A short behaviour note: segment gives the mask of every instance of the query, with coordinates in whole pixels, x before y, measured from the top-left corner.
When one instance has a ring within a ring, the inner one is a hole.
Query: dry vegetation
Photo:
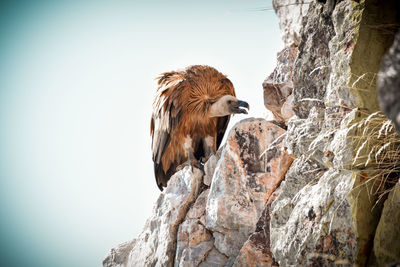
[[[371,173],[363,184],[368,184],[369,194],[378,196],[377,202],[384,199],[399,179],[400,171],[400,138],[392,122],[383,114],[379,111],[366,116],[351,127],[355,134],[351,136],[357,149],[352,165],[353,168],[359,170]]]

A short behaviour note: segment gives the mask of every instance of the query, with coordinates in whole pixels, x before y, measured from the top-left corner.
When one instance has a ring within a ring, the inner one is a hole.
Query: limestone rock
[[[381,64],[381,68],[379,73],[378,80],[379,104],[385,114],[395,123],[398,133],[400,133],[400,67],[400,30],[396,35],[396,37],[388,53],[384,57]]]
[[[354,264],[362,266],[366,264],[371,254],[375,228],[378,223],[381,205],[375,205],[378,196],[371,194],[374,185],[366,183],[374,179],[373,170],[355,168],[353,164],[355,155],[361,145],[359,141],[363,131],[354,130],[355,123],[363,117],[376,111],[377,106],[374,76],[379,66],[379,61],[388,45],[389,37],[380,33],[374,28],[382,25],[380,21],[395,23],[396,1],[387,1],[384,7],[379,5],[377,1],[327,1],[313,1],[304,21],[292,78],[293,82],[294,106],[295,116],[289,120],[284,146],[296,157],[279,189],[280,193],[271,206],[270,243],[273,257],[281,266],[294,265],[315,265]]]
[[[189,206],[196,199],[202,179],[202,172],[194,167],[193,174],[189,167],[186,167],[172,176],[168,183],[167,187],[160,195],[153,209],[153,214],[147,221],[143,231],[128,247],[122,245],[117,248],[112,250],[103,263],[104,266],[172,266],[174,261],[176,245],[177,232],[179,225],[185,217]],[[126,257],[126,249],[130,249],[129,257]],[[123,252],[120,256],[119,251]]]
[[[326,88],[326,92],[323,100],[326,107],[326,119],[329,120],[333,127],[337,127],[337,122],[342,116],[334,116],[340,113],[346,113],[346,109],[351,109],[360,105],[360,101],[355,94],[351,94],[351,87],[358,87],[358,81],[353,79],[352,72],[356,72],[351,67],[352,57],[355,50],[357,37],[359,33],[359,29],[364,8],[364,5],[352,5],[347,1],[337,3],[332,13],[331,19],[335,34],[328,44],[329,50],[329,57],[325,56],[330,62],[331,69],[329,79]]]
[[[346,259],[348,264],[353,264],[356,247],[355,235],[351,225],[352,215],[348,194],[353,185],[352,172],[328,171],[324,173],[318,172],[312,162],[307,168],[307,161],[302,161],[295,161],[286,176],[285,182],[282,183],[281,192],[271,207],[271,251],[278,260],[279,264],[284,266],[296,264],[302,265],[315,264],[332,264],[336,261]],[[298,173],[307,173],[307,179],[298,180]]]
[[[264,106],[273,113],[275,120],[280,121],[287,121],[290,117],[294,115],[293,108],[293,97],[292,92],[293,88],[292,77],[292,72],[297,53],[297,46],[291,45],[278,53],[277,60],[277,67],[263,83],[264,95]]]
[[[331,17],[333,9],[329,8],[328,3],[324,4],[317,1],[310,4],[309,11],[303,23],[303,27],[300,32],[301,39],[298,48],[298,55],[294,65],[295,70],[293,74],[294,112],[300,118],[307,118],[312,107],[316,107],[321,109],[325,109],[324,100],[325,92],[331,72],[329,42],[334,37],[335,33]]]
[[[270,250],[270,205],[275,199],[277,195],[279,190],[276,190],[270,197],[267,202],[264,210],[257,223],[255,232],[251,234],[246,242],[241,249],[240,252],[236,258],[233,266],[237,267],[244,266],[249,266],[253,267],[262,266],[279,266],[275,261]]]
[[[387,266],[396,262],[399,263],[400,261],[400,229],[399,225],[400,219],[400,183],[399,181],[392,190],[388,196],[387,200],[385,202],[381,217],[376,231],[374,242],[374,254],[376,258],[377,264],[380,266]]]
[[[136,242],[136,239],[133,239],[132,241],[121,244],[116,248],[111,249],[111,250],[105,259],[104,258],[103,265],[105,267],[121,267],[126,266],[126,263],[133,247]]]
[[[243,246],[240,251],[234,262],[233,266],[237,267],[244,266],[254,266],[252,267],[260,266],[277,266],[272,258],[271,252],[269,250],[269,229],[266,230],[261,227],[269,226],[269,211],[267,208],[262,214],[255,231],[249,238]]]
[[[228,260],[228,259],[225,255],[221,253],[216,249],[215,248],[211,250],[207,257],[205,261],[203,261],[199,266],[199,267],[203,267],[216,266],[214,267],[221,266],[225,266],[225,265]]]
[[[212,233],[207,230],[204,225],[204,217],[207,199],[209,192],[209,188],[199,195],[196,201],[187,213],[185,221],[180,224],[178,232],[176,253],[175,260],[175,266],[197,266],[202,262],[203,262],[213,248],[214,240]]]
[[[257,222],[271,193],[277,188],[291,162],[289,155],[282,153],[281,148],[282,136],[285,131],[278,126],[262,119],[248,119],[239,122],[230,133],[227,142],[215,171],[207,203],[206,216],[206,227],[212,231],[215,239],[215,247],[222,253],[230,258],[228,265],[232,264],[243,244],[254,230]],[[273,145],[275,139],[278,143]]]
[[[287,133],[285,136],[285,145],[288,149],[288,153],[292,154],[297,157],[308,153],[311,145],[316,139],[319,135],[322,128],[324,122],[323,119],[324,115],[323,110],[315,108],[311,109],[309,117],[306,119],[301,119],[296,116],[291,119],[288,125]],[[320,149],[317,146],[316,149]]]
[[[206,189],[198,196],[194,204],[193,205],[189,210],[186,216],[187,218],[194,219],[199,219],[205,214],[206,204],[209,192],[209,189]]]
[[[176,251],[175,266],[198,266],[206,257],[209,251],[213,248],[214,240],[210,232],[201,224],[199,220],[195,219],[186,219],[179,227],[177,245]]]
[[[188,166],[170,178],[167,188],[161,194],[154,208],[153,213],[139,237],[112,250],[103,262],[105,266],[232,266],[243,244],[254,231],[267,201],[278,187],[291,163],[293,158],[285,152],[282,146],[285,130],[273,123],[260,119],[250,118],[236,124],[229,134],[226,145],[206,162],[205,175],[199,170],[195,168],[193,174]],[[205,178],[213,174],[209,190],[202,182]],[[264,257],[261,250],[259,257]]]
[[[307,14],[309,6],[310,1],[304,0],[273,0],[273,6],[279,18],[279,22],[282,33],[282,40],[284,41],[285,47],[287,47],[293,44],[297,45],[299,43],[300,35],[300,31],[302,24],[303,19]]]
[[[205,164],[204,166],[204,170],[205,174],[204,176],[203,183],[208,186],[210,186],[215,169],[219,158],[220,158],[220,153],[221,149],[220,148],[219,152],[211,156]]]

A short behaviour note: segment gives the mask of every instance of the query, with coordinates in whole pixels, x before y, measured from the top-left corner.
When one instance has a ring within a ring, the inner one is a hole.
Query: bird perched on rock
[[[229,79],[211,66],[195,65],[180,71],[172,71],[161,74],[158,78],[158,90],[153,105],[153,110],[150,133],[152,137],[152,147],[155,177],[158,186],[161,191],[166,187],[169,179],[175,173],[178,166],[193,165],[198,166],[201,158],[207,158],[217,150],[222,140],[230,118],[231,114],[248,113],[244,108],[250,109],[248,103],[236,99],[233,85]]]

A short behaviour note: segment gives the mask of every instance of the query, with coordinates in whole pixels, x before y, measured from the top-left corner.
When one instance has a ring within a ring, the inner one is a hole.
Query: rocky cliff
[[[278,55],[277,67],[264,82],[264,104],[275,115],[275,122],[251,118],[239,122],[230,132],[226,144],[206,162],[203,170],[185,168],[174,175],[154,206],[153,214],[147,221],[143,231],[137,238],[112,249],[103,262],[104,266],[246,266],[338,265],[383,266],[400,262],[400,212],[399,155],[400,141],[395,127],[388,118],[399,124],[398,83],[400,79],[399,58],[400,35],[393,41],[400,24],[400,7],[397,0],[380,1],[376,0],[274,0],[274,7],[280,21],[285,47]],[[379,102],[376,81],[379,80]],[[382,57],[389,51],[381,65]],[[381,112],[379,104],[388,117]]]

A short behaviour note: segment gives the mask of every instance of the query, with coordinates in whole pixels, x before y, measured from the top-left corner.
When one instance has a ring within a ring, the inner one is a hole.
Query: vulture
[[[201,160],[207,159],[219,148],[228,124],[231,114],[247,113],[245,108],[250,109],[247,102],[236,99],[233,85],[227,77],[211,66],[195,65],[182,70],[162,73],[157,79],[158,87],[153,106],[150,129],[150,134],[152,138],[152,156],[156,181],[159,189],[163,190],[171,176],[176,172],[178,167],[189,165],[199,166]]]

